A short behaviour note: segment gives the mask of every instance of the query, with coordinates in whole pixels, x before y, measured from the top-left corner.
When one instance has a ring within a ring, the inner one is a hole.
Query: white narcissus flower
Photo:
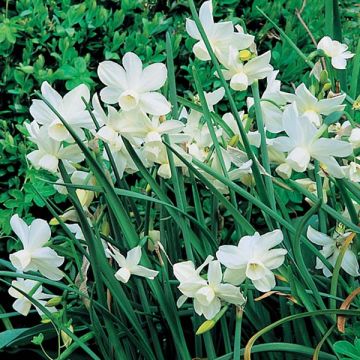
[[[326,172],[337,178],[343,178],[344,174],[340,166],[334,157],[348,157],[352,152],[352,148],[350,144],[344,141],[317,137],[317,129],[306,116],[299,116],[295,103],[286,107],[283,117],[283,126],[285,131],[288,136],[281,136],[275,139],[272,144],[275,149],[279,151],[288,153],[286,161],[296,172],[304,172],[309,166],[311,158],[316,159],[326,167]]]
[[[11,286],[8,291],[9,295],[10,295],[16,299],[12,306],[14,310],[27,317],[32,305],[33,305],[41,317],[44,313],[34,304],[26,297],[18,290],[20,290],[29,295],[31,291],[35,292],[30,296],[44,307],[45,307],[47,301],[43,300],[49,300],[55,296],[43,293],[42,286],[37,282],[33,280],[26,279],[18,278],[12,281]],[[51,312],[55,312],[57,311],[55,307],[47,307],[47,310]],[[36,290],[33,289],[36,288]]]
[[[360,147],[360,128],[355,128],[351,130],[351,133],[349,137],[349,141],[353,147],[354,149]]]
[[[351,133],[352,129],[351,123],[348,121],[344,121],[342,124],[338,122],[334,124],[331,124],[328,128],[328,132],[330,133],[334,133],[336,134],[335,139],[343,139],[341,138],[345,136],[349,137]]]
[[[346,67],[347,60],[355,56],[351,52],[347,51],[348,47],[346,44],[343,44],[335,40],[333,40],[328,36],[324,36],[319,42],[316,49],[323,50],[325,54],[331,58],[331,63],[334,68],[339,69],[345,69]]]
[[[276,269],[283,264],[287,251],[284,249],[271,249],[283,241],[283,234],[279,229],[274,231],[261,235],[257,232],[251,236],[245,236],[240,239],[238,246],[228,245],[220,246],[216,254],[217,258],[226,268],[224,275],[224,281],[237,285],[241,284],[248,277],[258,290],[264,292],[270,291],[276,284],[274,275],[272,270]]]
[[[146,160],[150,162],[160,164],[157,174],[163,178],[167,179],[171,178],[172,174],[166,147],[162,142],[153,141],[155,142],[149,142],[144,145],[144,149],[143,154]],[[176,134],[170,139],[175,141],[171,141],[171,146],[188,161],[192,162],[191,161],[191,156],[184,151],[176,142]],[[174,163],[176,167],[183,167],[184,163],[174,154]],[[185,134],[179,134],[180,136]]]
[[[111,61],[105,61],[100,63],[98,69],[98,75],[100,79],[106,86],[100,93],[100,97],[105,103],[112,104],[118,103],[121,108],[125,111],[137,109],[149,114],[156,115],[164,115],[170,112],[170,104],[163,95],[155,91],[160,89],[164,84],[167,78],[167,70],[165,65],[161,63],[154,63],[144,68],[141,60],[137,55],[131,52],[127,52],[123,57],[122,62],[123,66]]]
[[[239,58],[238,52],[234,48],[230,48],[228,58],[222,60],[222,63],[227,70],[223,70],[223,74],[226,80],[230,80],[230,87],[234,90],[239,91],[243,91],[247,89],[251,84],[257,80],[266,78],[273,71],[273,67],[269,64],[271,57],[271,52],[269,51],[265,53],[250,60],[244,64]]]
[[[174,272],[175,276],[180,282],[179,289],[183,294],[179,299],[177,303],[179,307],[189,298],[193,298],[195,312],[199,315],[204,315],[206,319],[211,320],[221,310],[221,301],[223,301],[240,306],[244,304],[245,300],[238,287],[230,284],[226,284],[222,283],[223,277],[221,266],[219,261],[212,261],[212,257],[210,255],[203,264],[197,270],[191,261],[174,264]],[[203,279],[200,275],[201,270],[208,264],[207,280]]]
[[[78,86],[69,92],[63,97],[45,81],[41,86],[41,92],[44,97],[60,114],[78,135],[83,139],[84,135],[82,128],[90,129],[94,129],[95,126],[88,111],[87,111],[84,103],[82,97],[88,102],[90,98],[90,93],[88,87],[83,84]],[[72,137],[63,124],[51,109],[41,100],[33,100],[29,110],[32,116],[37,123],[41,125],[45,125],[49,136],[53,139],[59,141],[73,141]]]
[[[143,142],[143,138],[146,136],[147,130],[151,125],[151,121],[147,115],[138,109],[127,111],[117,111],[114,107],[110,106],[107,107],[108,112],[106,114],[99,102],[98,96],[95,94],[93,97],[92,102],[94,110],[93,112],[96,118],[104,125],[98,130],[97,135],[99,138],[106,142],[115,144],[119,135],[126,137],[133,145],[138,146]]]
[[[315,181],[313,181],[309,178],[304,178],[300,179],[296,179],[295,181],[300,185],[306,189],[308,191],[313,194],[317,197],[317,186]],[[327,204],[327,191],[329,191],[329,180],[328,178],[324,178],[322,189],[323,191],[323,202]],[[312,206],[314,205],[314,202],[310,200],[310,199],[306,197],[305,200],[306,201]]]
[[[84,160],[84,156],[79,147],[75,144],[66,146],[62,145],[62,143],[49,137],[47,128],[44,126],[40,127],[34,120],[31,124],[25,124],[26,127],[30,135],[29,140],[37,145],[38,149],[31,152],[27,157],[35,168],[39,169],[40,168],[47,170],[54,173],[58,171],[59,160],[63,160],[65,165],[70,172],[75,170],[71,164],[74,163],[78,163]]]
[[[346,238],[351,235],[351,233],[337,234],[333,238],[312,228],[313,227],[309,226],[307,232],[307,236],[310,241],[317,245],[323,246],[320,252],[329,262],[333,266],[335,266],[338,257],[340,253],[340,249]],[[345,272],[352,276],[359,276],[359,266],[356,254],[352,251],[350,245],[346,250],[344,256],[341,267]],[[323,273],[326,277],[330,277],[332,274],[331,272],[318,257],[316,260],[316,269],[322,269]]]
[[[242,144],[242,140],[239,128],[235,119],[232,113],[228,112],[230,113],[225,113],[222,118],[226,124],[232,131],[234,135],[238,135],[239,139],[239,140]],[[249,131],[248,130],[247,135],[250,145],[252,145],[256,147],[260,147],[261,139],[260,133],[257,131]],[[239,111],[241,112],[238,112],[240,120],[245,124],[246,122],[244,115],[244,111]],[[227,142],[231,138],[226,134],[224,137]]]
[[[10,260],[12,264],[18,272],[38,271],[43,275],[48,278],[56,281],[61,279],[64,274],[58,267],[62,265],[64,261],[64,257],[58,255],[54,250],[47,246],[43,247],[49,240],[51,236],[51,231],[47,222],[41,219],[35,219],[29,227],[16,213],[10,220],[10,224],[12,229],[21,241],[23,246],[23,250],[18,251],[10,255]]]
[[[275,79],[279,72],[278,70],[271,72],[267,77],[267,86],[261,97],[261,108],[265,126],[267,130],[273,133],[278,133],[283,131],[282,120],[283,110],[279,107],[285,105],[293,101],[295,96],[292,94],[281,91],[281,81]],[[247,105],[249,109],[253,104],[253,98],[249,97],[247,99]]]
[[[349,165],[342,167],[346,177],[351,181],[355,183],[360,183],[360,164],[352,161]],[[359,157],[356,159],[360,160]]]
[[[231,46],[238,50],[249,48],[254,42],[254,36],[234,31],[234,27],[231,21],[216,23],[214,21],[212,13],[213,10],[212,5],[212,0],[208,1],[205,1],[200,8],[199,13],[200,21],[203,27],[212,49],[217,57],[221,57],[228,52],[228,48]],[[194,21],[186,18],[186,30],[190,36],[199,41],[193,46],[193,51],[196,57],[203,61],[207,61],[210,60],[210,56]]]
[[[147,124],[147,128],[145,129],[146,133],[144,139],[144,143],[155,142],[162,142],[162,135],[169,135],[178,134],[184,129],[185,125],[181,121],[175,120],[170,120],[162,119],[157,116],[153,116],[151,121]]]
[[[334,112],[344,111],[346,105],[341,105],[347,95],[345,94],[340,95],[331,98],[318,100],[306,87],[303,83],[296,88],[295,93],[295,102],[300,115],[305,115],[315,126],[319,127],[322,123],[322,119],[321,115],[327,116]]]
[[[116,249],[108,243],[109,248],[105,251],[116,261],[120,268],[115,274],[116,279],[124,283],[127,283],[131,275],[135,275],[148,278],[148,279],[152,280],[158,275],[158,271],[152,270],[140,265],[139,264],[142,254],[142,250],[140,246],[136,246],[136,247],[128,251],[126,258]]]

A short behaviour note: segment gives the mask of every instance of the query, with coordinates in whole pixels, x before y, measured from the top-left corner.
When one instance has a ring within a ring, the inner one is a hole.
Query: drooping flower
[[[318,138],[317,133],[318,130],[305,115],[300,117],[294,103],[286,107],[283,117],[283,126],[285,131],[288,136],[281,136],[275,139],[272,144],[276,150],[288,153],[286,161],[296,172],[304,172],[309,166],[311,158],[316,159],[326,166],[326,171],[335,177],[340,178],[344,176],[342,169],[334,157],[348,157],[352,152],[352,146],[347,142],[333,139],[323,138]]]
[[[141,257],[142,253],[141,247],[137,246],[127,252],[126,258],[116,249],[108,243],[109,248],[105,251],[116,261],[120,268],[115,274],[116,279],[124,283],[127,283],[131,275],[135,275],[147,278],[153,280],[157,275],[159,271],[152,270],[140,265],[139,264]]]
[[[105,103],[112,104],[118,103],[121,108],[125,111],[137,109],[149,114],[156,115],[164,115],[170,112],[170,104],[163,95],[155,91],[160,89],[165,83],[167,76],[167,70],[165,65],[161,63],[154,63],[144,68],[141,60],[136,54],[129,52],[123,56],[122,62],[123,66],[111,61],[105,61],[100,63],[98,69],[98,75],[100,79],[106,86],[100,93],[100,97]]]
[[[312,194],[318,197],[317,190],[316,182],[311,180],[310,178],[302,178],[300,179],[296,179],[295,181],[300,185],[303,187]],[[329,180],[328,178],[324,178],[322,189],[323,195],[323,202],[327,204],[327,191],[329,191]],[[309,199],[310,198],[305,197],[305,201],[309,203],[312,207],[315,203]]]
[[[143,152],[144,156],[148,162],[153,163],[160,164],[160,167],[158,169],[157,174],[163,178],[168,179],[172,177],[170,163],[166,146],[162,142],[158,141],[149,142],[144,145],[144,150]],[[184,151],[180,145],[176,143],[176,133],[171,142],[171,146],[188,161],[191,161],[191,156]],[[174,156],[174,165],[177,167],[183,167],[184,163],[176,156]],[[182,142],[182,137],[180,137],[180,141]],[[180,136],[183,135],[184,137],[184,134],[179,134]]]
[[[38,148],[27,155],[27,157],[35,168],[39,169],[40,168],[47,170],[54,173],[58,171],[59,160],[65,161],[63,162],[69,172],[73,172],[75,169],[72,164],[80,162],[84,160],[84,156],[79,147],[76,144],[65,146],[60,142],[49,137],[46,126],[39,127],[39,125],[34,121],[30,124],[25,124],[26,127],[30,135],[29,140],[36,144]]]
[[[330,38],[329,36],[324,36],[319,42],[316,49],[323,50],[326,55],[331,58],[331,63],[334,68],[339,69],[345,69],[347,61],[355,55],[348,51],[347,52],[348,46]]]
[[[195,312],[199,315],[204,315],[207,320],[212,319],[220,310],[222,301],[240,306],[244,304],[245,300],[238,287],[230,284],[226,284],[222,283],[223,277],[221,266],[219,261],[212,261],[213,257],[209,256],[199,268],[195,269],[195,265],[192,261],[188,261],[174,264],[174,275],[180,282],[179,289],[183,294],[178,300],[177,304],[179,308],[188,298],[193,298],[194,308]],[[200,272],[208,264],[207,280],[200,276]]]
[[[335,233],[333,237],[327,235],[316,230],[309,225],[307,232],[307,236],[310,241],[317,245],[323,246],[320,252],[329,262],[333,266],[335,266],[338,257],[340,253],[340,249],[346,238],[352,234],[348,232],[341,234]],[[358,261],[356,255],[352,250],[350,245],[346,250],[344,256],[341,267],[345,272],[352,276],[359,276],[359,266]],[[326,277],[330,277],[332,274],[331,272],[318,257],[316,260],[316,269],[322,269],[323,273]]]
[[[30,310],[32,305],[33,305],[41,317],[44,313],[29,299],[22,294],[19,290],[20,290],[29,295],[33,291],[35,292],[30,296],[44,307],[47,301],[44,301],[50,299],[54,297],[54,295],[47,294],[43,293],[43,289],[41,284],[33,280],[26,279],[18,278],[12,281],[12,287],[10,287],[8,291],[9,295],[16,299],[12,306],[14,310],[25,316],[27,316]],[[55,312],[57,311],[55,307],[47,307],[47,310],[51,312]]]
[[[300,115],[307,116],[310,121],[316,126],[319,127],[322,122],[321,114],[327,116],[334,112],[343,111],[345,107],[342,103],[347,95],[345,94],[340,95],[331,98],[318,100],[306,87],[303,83],[296,88],[295,93],[295,102]]]
[[[41,92],[44,97],[60,114],[78,135],[82,138],[85,137],[81,128],[91,129],[96,128],[88,112],[82,99],[83,97],[87,103],[90,98],[90,93],[88,87],[83,84],[78,86],[69,92],[63,97],[55,90],[51,87],[49,83],[45,81],[41,86]],[[32,116],[37,123],[41,125],[45,125],[49,136],[53,139],[59,141],[72,141],[72,137],[63,124],[53,111],[49,108],[43,100],[33,100],[29,110]]]
[[[54,250],[47,246],[44,246],[49,240],[51,236],[51,231],[47,222],[41,219],[35,219],[29,226],[16,214],[11,217],[10,223],[11,227],[22,243],[24,249],[9,255],[12,264],[18,272],[38,271],[43,275],[48,278],[56,281],[61,279],[64,274],[59,268],[64,263],[64,257],[58,255]]]
[[[271,232],[261,235],[257,232],[251,236],[245,236],[240,239],[238,246],[228,245],[220,246],[216,254],[217,258],[226,268],[224,275],[224,281],[237,285],[241,284],[248,277],[258,290],[264,292],[270,291],[275,285],[275,277],[272,270],[276,269],[283,264],[287,251],[284,249],[272,249],[283,241],[283,233],[279,230],[275,230]]]
[[[226,80],[230,80],[230,86],[233,90],[240,91],[245,91],[255,80],[263,79],[269,75],[273,70],[273,68],[270,64],[271,52],[269,51],[259,56],[257,56],[248,61],[249,62],[244,63],[239,59],[238,52],[234,48],[230,48],[228,58],[222,60],[222,63],[227,70],[223,70],[223,74]]]
[[[248,48],[254,43],[254,36],[234,31],[234,27],[231,21],[215,23],[213,17],[212,11],[213,11],[211,0],[204,2],[200,8],[199,13],[200,21],[203,27],[212,49],[218,58],[222,57],[227,53],[230,46],[234,47],[236,50],[240,50]],[[193,51],[196,57],[203,61],[207,61],[210,60],[210,56],[194,21],[190,19],[186,19],[186,30],[190,36],[199,41],[193,46]]]

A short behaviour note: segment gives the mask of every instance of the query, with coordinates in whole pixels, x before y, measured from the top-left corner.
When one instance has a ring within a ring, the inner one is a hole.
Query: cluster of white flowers
[[[197,159],[221,174],[225,169],[230,180],[239,181],[247,186],[252,186],[252,162],[242,150],[243,140],[233,114],[227,113],[222,116],[224,127],[204,121],[201,111],[183,108],[178,120],[170,118],[170,102],[160,92],[167,79],[167,67],[159,62],[145,67],[136,53],[128,52],[122,57],[122,65],[107,60],[99,64],[98,77],[105,87],[91,98],[92,109],[86,105],[90,102],[90,90],[84,85],[79,85],[63,97],[46,82],[42,83],[41,92],[44,100],[33,100],[30,110],[33,120],[27,127],[29,139],[38,147],[27,156],[34,167],[44,169],[56,175],[59,183],[64,182],[58,168],[61,160],[75,185],[96,185],[96,179],[80,165],[84,159],[84,155],[62,122],[46,102],[65,119],[82,141],[98,151],[106,163],[110,156],[102,147],[93,145],[100,140],[108,146],[120,177],[138,171],[136,163],[127,150],[123,140],[128,140],[138,157],[146,167],[156,167],[158,176],[166,179],[172,177],[167,148],[163,142],[165,134],[173,148],[187,160]],[[246,34],[240,26],[234,27],[231,21],[214,23],[211,1],[205,1],[200,9],[200,20],[213,51],[222,67],[222,74],[234,91],[244,91],[259,80],[267,78],[267,86],[261,97],[261,110],[264,121],[266,138],[262,139],[252,116],[253,97],[246,97],[247,111],[239,111],[239,117],[244,125],[251,146],[258,147],[264,139],[270,159],[277,175],[285,179],[291,178],[293,172],[304,173],[314,169],[314,159],[320,163],[326,200],[326,183],[329,177],[344,178],[356,182],[360,180],[360,159],[353,154],[360,146],[360,129],[347,121],[329,125],[323,120],[332,113],[344,111],[346,94],[333,94],[326,85],[319,89],[307,88],[303,82],[297,86],[294,93],[281,91],[281,81],[275,79],[278,74],[270,64],[271,51],[258,55],[253,36]],[[280,248],[272,249],[283,241],[281,229],[262,235],[244,236],[237,245],[221,245],[216,253],[217,261],[211,256],[197,269],[191,260],[174,264],[174,275],[180,281],[179,289],[183,294],[177,303],[180,307],[188,297],[193,299],[195,312],[211,320],[220,310],[222,302],[243,306],[246,301],[238,286],[247,278],[258,291],[267,292],[275,286],[274,270],[283,264],[287,250]],[[23,244],[23,249],[9,256],[17,272],[38,271],[50,280],[59,280],[64,276],[59,268],[65,260],[51,248],[49,225],[43,220],[37,219],[29,226],[15,214],[11,221],[11,226]],[[114,247],[104,242],[106,256],[115,260],[119,268],[114,276],[122,283],[127,283],[133,274],[153,280],[159,272],[140,265],[142,250],[140,246],[130,249],[125,257]],[[27,315],[31,304],[16,288],[31,294],[39,303],[50,296],[42,293],[42,287],[31,280],[15,280],[9,294],[19,299],[14,304],[15,310]],[[345,45],[324,37],[317,46],[337,70],[345,68],[347,59],[352,57]],[[317,245],[323,246],[321,253],[334,265],[339,254],[338,246],[343,238],[332,238],[309,227],[308,238]],[[187,32],[196,42],[193,48],[195,56],[202,61],[210,60],[210,55],[194,21],[189,19],[186,23]],[[226,93],[223,87],[204,93],[207,104],[201,104],[198,94],[194,96],[194,102],[208,107],[211,113]],[[359,276],[358,263],[350,247],[345,254],[343,269],[353,276]],[[88,190],[76,190],[83,209],[89,212],[95,193]],[[200,170],[220,192],[226,194],[229,190],[222,182]],[[71,209],[61,216],[63,221],[79,222],[75,210]],[[315,182],[306,176],[296,181],[316,192]],[[67,224],[77,239],[84,239],[81,229],[77,224]],[[187,176],[188,170],[183,162],[175,156],[175,164]],[[329,276],[330,272],[319,259],[316,266]],[[214,133],[219,142],[220,152],[214,150]],[[57,184],[55,188],[66,195],[65,188]],[[202,276],[201,271],[208,266],[207,276]],[[225,267],[224,275],[221,266]]]
[[[14,215],[11,219],[10,223],[13,230],[22,243],[23,249],[16,252],[10,255],[10,261],[18,273],[25,273],[31,271],[38,271],[47,278],[57,281],[62,279],[64,275],[59,268],[64,262],[64,257],[58,255],[53,249],[48,246],[51,235],[51,231],[47,222],[41,219],[35,219],[29,227],[18,215]],[[13,305],[14,309],[24,315],[28,315],[31,305],[31,300],[25,297],[19,290],[29,294],[42,305],[46,302],[42,300],[51,298],[54,296],[43,293],[41,284],[32,280],[19,278],[16,280],[12,281],[12,286],[9,290],[9,294],[17,299]],[[49,308],[50,311],[56,311],[55,308]],[[39,313],[42,314],[41,310],[36,307]]]
[[[275,277],[272,270],[279,268],[284,262],[287,251],[284,249],[271,249],[283,241],[283,233],[279,230],[275,230],[261,236],[257,232],[252,236],[245,236],[240,239],[238,246],[228,245],[221,246],[216,254],[218,260],[213,260],[213,256],[209,256],[203,264],[196,269],[192,261],[181,262],[174,265],[174,272],[175,276],[180,282],[179,289],[183,295],[179,298],[178,303],[179,308],[189,298],[193,298],[194,308],[197,314],[204,315],[206,319],[211,319],[221,310],[221,301],[239,306],[245,305],[245,299],[238,286],[246,279],[250,279],[255,288],[263,292],[270,291],[275,285]],[[207,279],[203,278],[200,273],[208,265]],[[223,276],[220,264],[223,264],[226,268]]]

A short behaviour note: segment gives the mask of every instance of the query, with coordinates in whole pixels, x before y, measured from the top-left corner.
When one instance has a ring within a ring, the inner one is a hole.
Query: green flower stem
[[[240,360],[241,352],[241,333],[242,327],[243,313],[243,309],[239,307],[236,307],[236,315],[235,332],[234,343],[233,360]]]
[[[197,70],[194,65],[193,69],[193,74],[197,91],[199,95],[201,105],[202,105],[203,112],[210,134],[215,150],[218,159],[223,173],[226,178],[229,178],[228,172],[225,165],[223,156],[222,151],[215,132],[211,119],[211,115],[205,96]],[[237,203],[235,194],[232,189],[229,189],[231,202],[235,209],[237,209]],[[235,223],[236,228],[237,238],[240,238],[241,234],[241,231],[237,223]]]
[[[314,172],[316,183],[317,198],[319,199],[321,205],[322,203],[323,205],[323,186],[321,177],[319,173],[320,172],[320,168],[319,161],[315,159],[314,164]],[[319,212],[319,218],[320,230],[321,232],[326,234],[327,232],[327,228],[326,213],[320,207]]]
[[[271,174],[271,170],[270,165],[266,140],[265,128],[261,106],[260,101],[259,89],[257,80],[251,85],[254,102],[255,110],[257,126],[259,132],[261,136],[261,154],[262,164],[268,174]],[[265,184],[269,198],[270,202],[270,206],[275,212],[276,210],[275,193],[272,180],[270,176],[265,176]]]

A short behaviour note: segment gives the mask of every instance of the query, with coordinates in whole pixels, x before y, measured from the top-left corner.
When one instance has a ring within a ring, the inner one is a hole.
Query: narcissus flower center
[[[130,90],[126,90],[128,91],[124,91],[120,96],[119,101],[120,106],[126,111],[132,110],[132,109],[136,108],[139,102],[139,98],[138,94],[134,91]]]
[[[247,49],[239,51],[239,59],[242,61],[247,61],[251,59],[252,55],[252,53],[248,50]]]

